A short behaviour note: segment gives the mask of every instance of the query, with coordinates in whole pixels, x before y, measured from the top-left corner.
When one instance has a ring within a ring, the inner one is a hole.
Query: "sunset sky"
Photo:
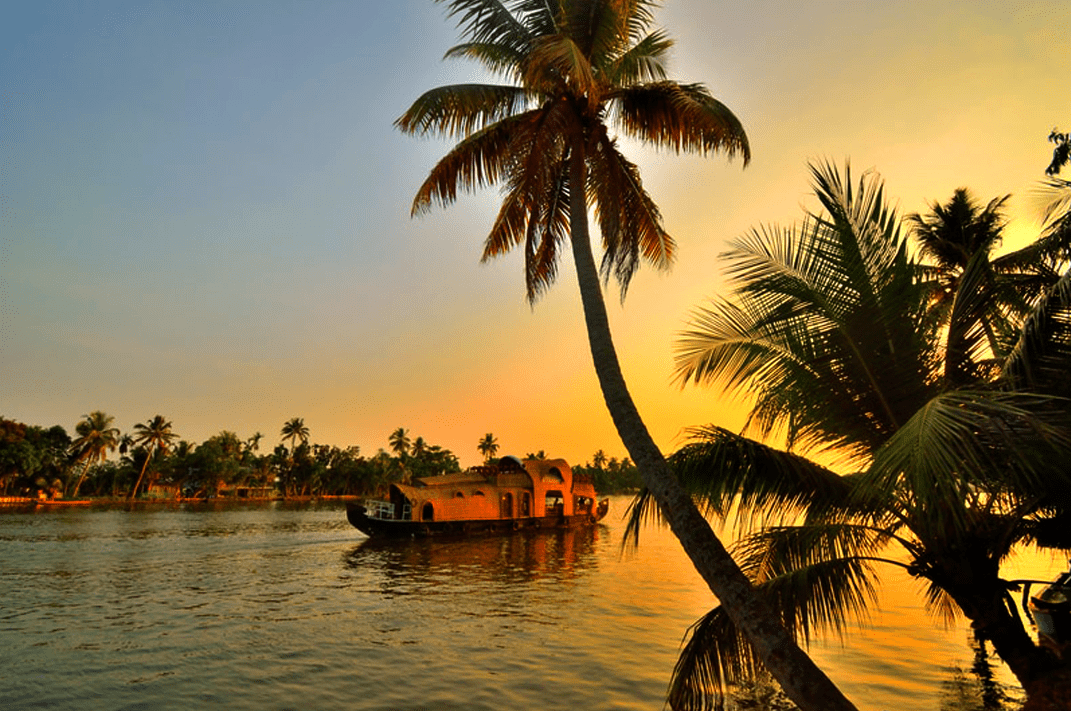
[[[270,450],[287,418],[303,417],[314,442],[376,451],[396,426],[455,451],[464,465],[477,463],[479,437],[494,432],[505,454],[537,451],[582,464],[596,450],[625,455],[602,403],[591,363],[572,266],[563,262],[556,286],[533,308],[525,302],[521,255],[480,265],[481,246],[497,207],[498,191],[486,190],[420,219],[409,219],[411,197],[449,143],[403,136],[391,124],[425,89],[481,79],[474,64],[440,60],[458,36],[443,7],[427,0],[276,2],[6,2],[0,29],[0,416],[69,430],[89,410],[105,410],[124,432],[160,413],[181,437],[197,443],[225,428],[244,438],[261,431]],[[855,0],[692,0],[666,3],[656,17],[676,42],[669,76],[703,83],[740,118],[750,136],[753,163],[655,153],[625,142],[680,249],[672,272],[641,271],[622,305],[614,288],[606,294],[626,378],[656,440],[666,451],[682,444],[686,427],[708,423],[740,428],[740,407],[713,390],[679,389],[672,377],[673,345],[691,310],[721,290],[719,252],[752,226],[793,223],[809,203],[807,161],[826,160],[879,171],[901,212],[915,212],[967,185],[983,201],[1011,192],[1009,247],[1038,232],[1037,188],[1051,154],[1047,133],[1071,128],[1071,2]]]

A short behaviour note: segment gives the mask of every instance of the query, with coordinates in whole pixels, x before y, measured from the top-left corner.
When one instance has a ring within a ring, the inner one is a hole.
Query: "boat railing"
[[[407,504],[403,506],[402,514],[401,518],[396,516],[396,505],[388,501],[366,500],[365,502],[366,516],[371,519],[390,520],[394,520],[398,518],[402,520],[409,520],[411,517],[411,507]]]

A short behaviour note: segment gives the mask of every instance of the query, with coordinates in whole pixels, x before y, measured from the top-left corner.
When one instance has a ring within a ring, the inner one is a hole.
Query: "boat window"
[[[464,493],[461,491],[456,491],[454,495],[455,498],[464,498]]]
[[[545,499],[545,515],[550,516],[561,516],[564,512],[564,497],[561,491],[550,490],[546,492]]]
[[[474,496],[478,496],[482,497],[486,495],[485,494],[484,492],[480,490],[475,490],[472,495]]]
[[[429,502],[424,504],[422,511],[422,520],[426,521],[430,521],[434,520],[434,511],[432,503]]]
[[[560,469],[556,467],[551,467],[547,472],[543,474],[541,478],[545,481],[549,481],[564,482],[564,478]]]

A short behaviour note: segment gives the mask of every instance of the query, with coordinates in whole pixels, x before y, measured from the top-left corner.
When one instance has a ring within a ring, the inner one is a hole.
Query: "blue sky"
[[[404,137],[391,123],[422,92],[440,84],[481,80],[472,65],[439,61],[457,35],[442,6],[425,0],[389,2],[9,2],[0,36],[0,415],[35,424],[73,426],[89,410],[105,409],[124,431],[158,413],[170,418],[180,436],[198,442],[225,428],[246,437],[259,430],[270,447],[285,419],[304,416],[315,441],[375,450],[400,425],[475,462],[478,438],[493,431],[506,452],[545,451],[580,462],[599,448],[622,455],[592,373],[571,269],[564,263],[557,286],[533,309],[525,303],[519,257],[479,264],[480,247],[494,213],[497,192],[488,190],[416,221],[409,218],[411,196],[448,143]],[[826,159],[880,171],[903,212],[917,211],[966,184],[984,199],[1013,192],[1011,241],[1036,233],[1036,209],[1029,198],[1050,155],[1045,137],[1053,126],[1071,127],[1071,107],[1062,80],[1071,68],[1065,45],[1071,12],[1064,2],[752,1],[668,3],[657,19],[677,41],[671,77],[703,82],[742,119],[755,156],[747,170],[722,158],[676,157],[627,145],[681,250],[672,273],[640,275],[623,307],[613,298],[610,309],[628,379],[657,439],[666,449],[681,443],[681,428],[710,422],[739,427],[740,408],[708,390],[680,390],[672,384],[672,341],[690,311],[719,289],[717,253],[751,226],[794,221],[807,201],[807,160]]]

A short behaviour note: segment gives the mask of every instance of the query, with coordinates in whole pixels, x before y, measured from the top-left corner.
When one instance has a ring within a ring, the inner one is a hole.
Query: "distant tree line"
[[[280,431],[280,441],[271,452],[261,452],[262,432],[244,439],[226,429],[198,444],[180,439],[169,420],[159,415],[136,425],[126,435],[114,426],[114,417],[98,410],[85,415],[76,425],[74,438],[60,424],[46,428],[0,417],[0,496],[51,498],[85,496],[122,498],[202,498],[226,496],[252,498],[348,495],[365,496],[384,491],[390,483],[460,471],[458,458],[448,450],[418,437],[410,441],[407,431],[400,427],[389,437],[390,452],[382,448],[368,458],[355,446],[343,448],[311,442],[309,430],[301,417],[288,420]]]
[[[593,456],[590,463],[586,462],[582,465],[572,466],[573,473],[590,476],[596,491],[601,495],[608,494],[635,493],[643,487],[642,477],[638,469],[628,457],[619,460],[614,457],[608,457],[601,448]]]
[[[461,471],[459,459],[453,452],[399,427],[388,435],[387,446],[369,457],[363,456],[358,446],[344,447],[311,443],[309,429],[302,418],[291,418],[280,428],[279,442],[271,452],[261,452],[262,432],[246,438],[226,429],[197,445],[179,437],[167,419],[159,414],[124,433],[114,426],[114,417],[95,410],[78,421],[73,439],[60,424],[46,428],[0,417],[0,496],[54,498],[83,496],[121,498],[203,498],[227,496],[249,498],[337,496],[369,496],[381,493],[392,483],[410,483],[415,479]],[[590,462],[572,467],[575,472],[590,476],[600,494],[636,492],[642,485],[637,468],[628,458],[618,460],[598,450]],[[500,450],[494,434],[488,433],[477,443],[477,451],[490,463]],[[542,450],[526,454],[525,459],[545,459],[548,455]]]

